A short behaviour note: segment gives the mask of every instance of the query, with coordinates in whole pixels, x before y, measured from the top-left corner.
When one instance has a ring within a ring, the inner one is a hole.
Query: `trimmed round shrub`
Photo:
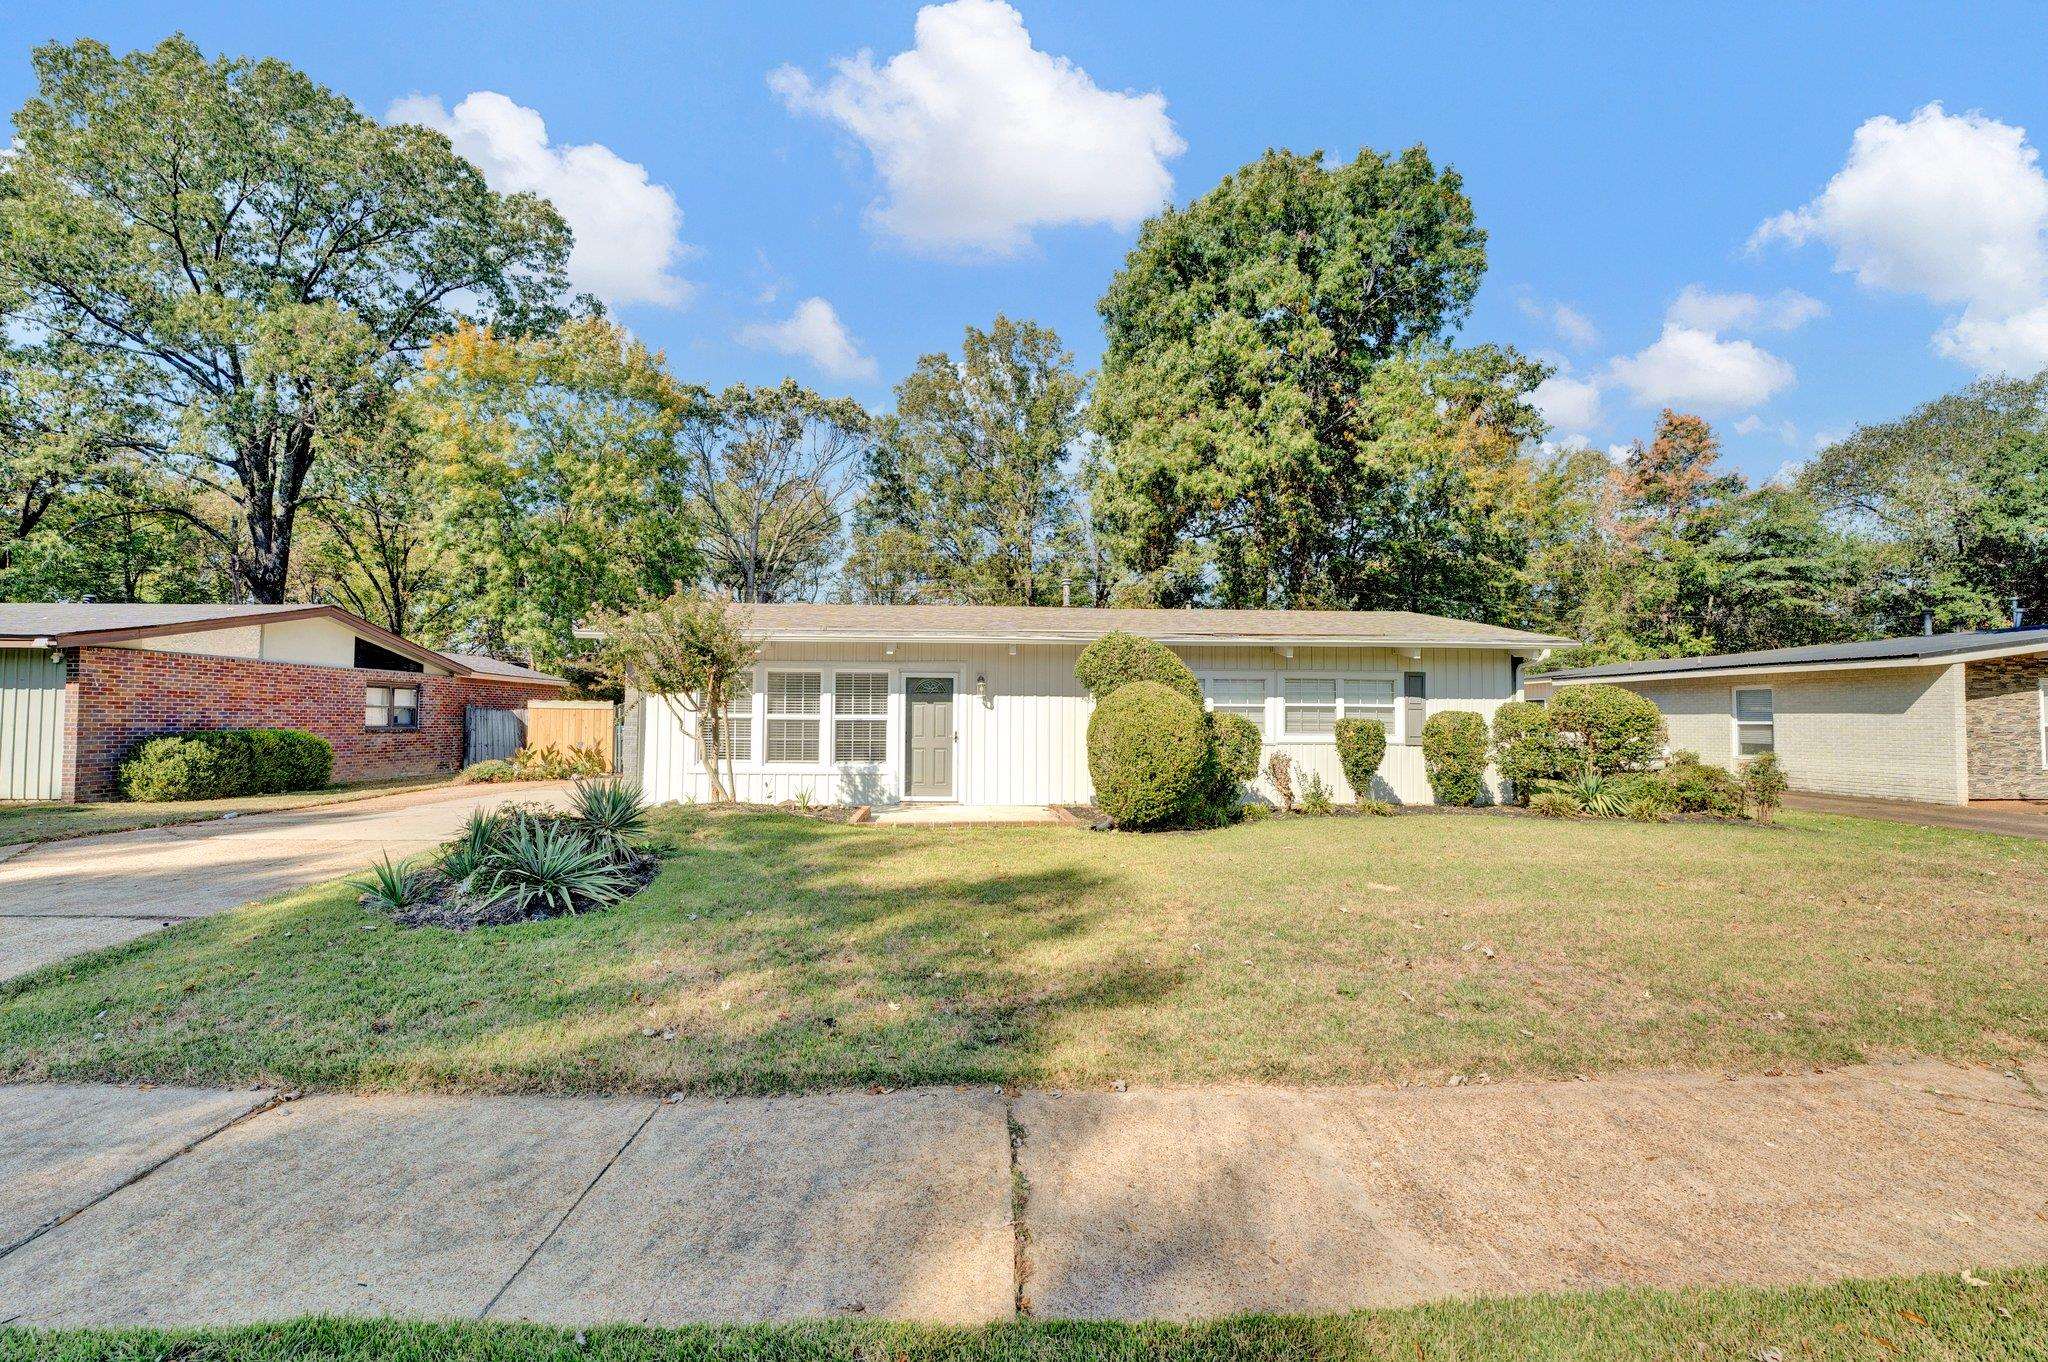
[[[1082,650],[1075,667],[1075,676],[1098,702],[1125,685],[1145,681],[1162,684],[1200,706],[1202,698],[1198,679],[1182,660],[1162,644],[1117,630],[1101,637]]]
[[[126,798],[138,801],[203,800],[321,788],[330,780],[333,756],[329,742],[303,730],[266,728],[193,731],[145,740],[119,769],[118,784]]]
[[[1097,704],[1088,727],[1088,761],[1097,804],[1117,826],[1138,829],[1172,826],[1200,818],[1213,796],[1216,770],[1205,713],[1188,697],[1158,682],[1137,681],[1118,688]]]
[[[1603,774],[1650,769],[1658,762],[1668,737],[1663,716],[1652,701],[1623,687],[1607,684],[1561,686],[1549,699],[1547,707],[1551,728],[1568,754]]]
[[[1383,760],[1387,743],[1385,728],[1378,720],[1345,718],[1337,721],[1334,730],[1335,747],[1346,779],[1354,791],[1354,799],[1360,802],[1372,800],[1373,780]]]
[[[1539,703],[1512,701],[1499,705],[1493,720],[1494,761],[1502,779],[1511,785],[1511,798],[1526,805],[1543,781],[1565,778],[1578,764],[1559,741],[1547,709]]]
[[[1263,739],[1258,726],[1242,715],[1225,711],[1210,713],[1209,718],[1214,738],[1217,760],[1224,776],[1234,784],[1248,783],[1257,779],[1263,750]]]
[[[1487,727],[1483,717],[1471,711],[1453,710],[1432,715],[1423,725],[1422,744],[1426,775],[1437,803],[1448,805],[1477,805],[1486,801],[1485,774],[1487,762]]]

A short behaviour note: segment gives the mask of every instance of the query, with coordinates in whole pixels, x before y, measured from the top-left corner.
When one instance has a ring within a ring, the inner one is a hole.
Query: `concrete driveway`
[[[515,802],[559,802],[561,785],[447,787],[307,809],[32,845],[0,863],[0,981],[82,952],[121,943],[186,918],[205,916],[360,870],[386,853],[397,859],[426,850],[450,838],[474,810]]]

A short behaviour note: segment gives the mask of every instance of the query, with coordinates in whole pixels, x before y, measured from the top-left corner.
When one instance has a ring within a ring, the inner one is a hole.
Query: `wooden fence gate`
[[[614,705],[607,701],[531,701],[527,711],[527,743],[530,747],[583,748],[594,748],[603,754],[608,770],[616,766]]]
[[[522,711],[468,705],[465,709],[465,754],[463,763],[465,767],[484,760],[509,758],[515,754],[523,744],[528,721]]]

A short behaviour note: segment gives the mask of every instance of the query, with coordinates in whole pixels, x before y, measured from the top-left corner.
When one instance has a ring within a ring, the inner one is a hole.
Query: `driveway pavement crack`
[[[545,1236],[539,1240],[478,1314],[478,1320],[486,1319],[546,1246],[556,1237],[567,1222],[660,1111],[663,1104],[657,1101],[565,1210]]]
[[[284,1094],[273,1092],[261,1103],[206,1130],[187,1143],[135,1172],[74,1209],[52,1218],[17,1240],[0,1246],[1,1260],[149,1176],[176,1159],[190,1153],[201,1145],[233,1127],[269,1112],[287,1100]],[[9,1322],[0,1319],[0,1326]]]

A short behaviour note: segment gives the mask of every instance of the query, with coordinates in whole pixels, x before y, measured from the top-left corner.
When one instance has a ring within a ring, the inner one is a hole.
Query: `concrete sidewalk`
[[[586,1322],[802,1319],[846,1315],[976,1323],[1027,1310],[1043,1316],[1197,1318],[1245,1310],[1328,1311],[1446,1297],[1630,1284],[1774,1283],[2048,1260],[2048,1104],[2028,1082],[1987,1070],[1923,1063],[1781,1077],[1681,1077],[1423,1090],[1232,1088],[1006,1095],[989,1088],[708,1101],[330,1095],[280,1104],[266,1093],[30,1085],[0,1089],[0,1317],[37,1325],[232,1323],[319,1312]]]
[[[206,916],[301,887],[361,871],[383,854],[399,859],[450,839],[474,810],[512,802],[560,800],[559,785],[449,786],[296,810],[58,841],[28,847],[0,861],[0,981],[73,955],[126,941],[186,918]]]

